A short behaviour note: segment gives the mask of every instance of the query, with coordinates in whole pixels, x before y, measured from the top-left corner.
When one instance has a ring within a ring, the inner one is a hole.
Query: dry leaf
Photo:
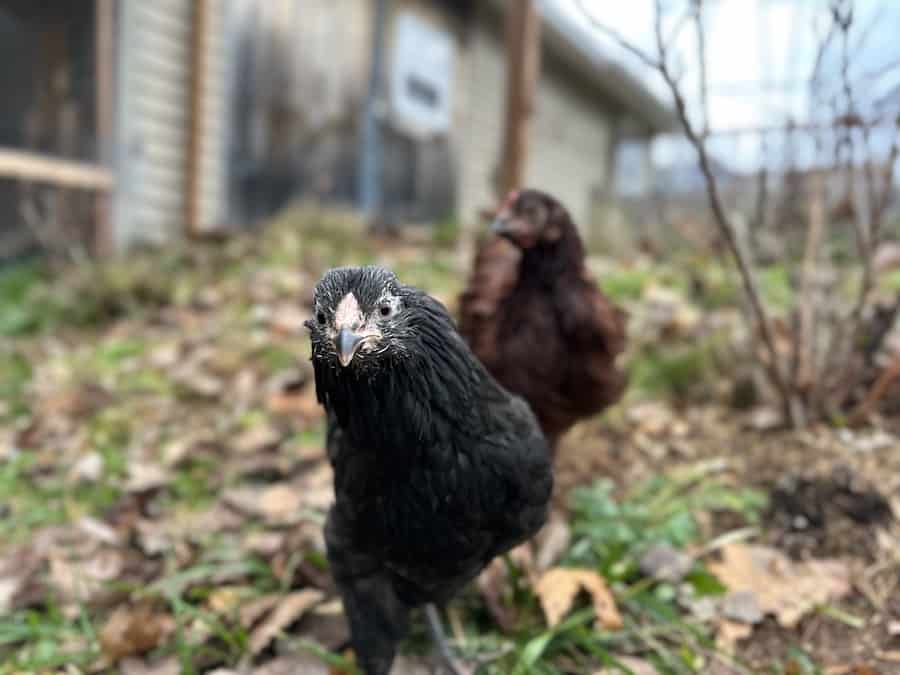
[[[590,569],[562,568],[557,567],[549,570],[543,574],[535,588],[549,625],[555,627],[570,610],[579,591],[584,590],[591,595],[598,622],[604,628],[612,630],[621,628],[623,624],[614,599],[607,586],[603,577]]]
[[[258,425],[250,428],[240,434],[234,441],[232,445],[236,452],[244,454],[252,454],[273,448],[279,444],[282,438],[282,433],[273,427],[268,425]]]
[[[207,600],[207,604],[210,610],[217,614],[224,615],[231,615],[236,608],[240,605],[242,598],[253,592],[249,587],[243,586],[224,586],[215,589],[209,596]]]
[[[732,653],[738,641],[748,638],[753,633],[753,626],[751,625],[726,619],[722,619],[717,626],[716,641],[717,647],[727,653]]]
[[[88,602],[110,582],[117,580],[124,568],[124,557],[117,549],[102,549],[86,560],[68,560],[58,555],[50,555],[50,577],[52,582],[64,598]]]
[[[277,391],[271,394],[268,399],[268,407],[272,412],[287,416],[296,416],[307,421],[314,421],[324,417],[324,410],[318,401],[314,386],[306,386],[299,391]]]
[[[144,462],[132,461],[128,467],[128,479],[126,483],[125,488],[128,492],[137,493],[152,491],[164,486],[169,482],[169,476],[163,467],[157,464]]]
[[[75,482],[83,481],[86,482],[97,482],[103,473],[104,463],[102,456],[96,452],[90,452],[79,459],[72,467],[70,474],[71,479]]]
[[[616,660],[635,674],[633,675],[658,675],[658,672],[654,666],[645,660],[627,656],[615,656]],[[622,670],[618,668],[605,668],[594,673],[594,675],[622,675]]]
[[[182,671],[181,664],[177,656],[169,656],[151,663],[135,658],[128,658],[122,661],[120,665],[122,675],[179,675]]]
[[[262,514],[267,518],[274,521],[285,521],[296,515],[303,502],[303,496],[296,486],[286,483],[281,483],[269,487],[260,495],[259,508]]]
[[[851,592],[850,569],[844,562],[837,560],[811,560],[795,564],[781,552],[767,547],[738,544],[725,545],[722,550],[722,562],[710,564],[710,569],[731,592],[749,591],[755,596],[761,610],[765,613],[774,615],[780,624],[787,628],[793,628],[805,614],[818,605],[842,598]]]
[[[242,548],[247,551],[267,557],[271,557],[280,551],[284,546],[286,535],[284,532],[278,532],[265,531],[261,532],[252,532],[247,534],[244,538],[242,544]]]
[[[873,667],[866,664],[850,664],[848,665],[840,665],[828,667],[824,670],[825,675],[881,675],[881,673]]]
[[[755,594],[750,591],[737,591],[728,594],[723,598],[719,604],[721,615],[726,619],[746,624],[756,624],[763,620],[764,613]]]
[[[304,322],[309,319],[309,312],[302,309],[293,303],[284,303],[274,308],[269,319],[270,326],[274,332],[284,335],[294,335],[303,334],[304,330]]]
[[[252,670],[252,675],[330,675],[331,671],[327,665],[313,655],[303,652],[299,652],[277,657]]]
[[[245,628],[250,628],[256,623],[279,602],[281,596],[277,594],[269,594],[258,598],[242,606],[239,613],[240,624]]]
[[[189,367],[173,374],[174,379],[188,391],[192,394],[199,397],[213,399],[217,398],[221,395],[225,388],[223,381],[219,378],[197,369],[193,367]]]
[[[250,649],[252,654],[258,654],[284,629],[293,623],[312,607],[323,599],[324,595],[321,591],[314,589],[306,589],[286,595],[278,604],[272,613],[262,624],[252,631],[249,641]]]
[[[335,599],[319,605],[303,617],[298,627],[298,632],[329,650],[334,650],[348,642],[350,636],[348,624],[341,600]]]
[[[169,615],[158,611],[148,605],[141,605],[134,607],[122,606],[116,609],[100,631],[99,640],[103,653],[115,662],[127,657],[141,654],[156,648],[175,630],[175,620]]]
[[[100,543],[112,546],[121,544],[121,539],[118,533],[111,527],[107,524],[92,517],[85,516],[78,520],[76,525],[78,529],[92,539]]]

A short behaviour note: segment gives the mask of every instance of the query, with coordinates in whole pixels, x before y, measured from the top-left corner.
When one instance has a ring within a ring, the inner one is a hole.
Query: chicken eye
[[[379,312],[380,316],[386,318],[390,316],[393,312],[393,307],[389,304],[382,304],[379,308]]]
[[[316,319],[317,323],[321,326],[325,325],[326,321],[326,317],[324,313],[325,312],[319,311],[316,315]]]

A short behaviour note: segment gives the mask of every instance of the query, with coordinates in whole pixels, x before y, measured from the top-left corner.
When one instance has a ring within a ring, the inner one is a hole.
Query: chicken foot
[[[451,675],[474,675],[475,669],[469,666],[461,664],[454,658],[447,641],[443,628],[437,607],[434,604],[430,603],[425,606],[425,612],[429,629],[432,639],[436,646],[440,655]]]

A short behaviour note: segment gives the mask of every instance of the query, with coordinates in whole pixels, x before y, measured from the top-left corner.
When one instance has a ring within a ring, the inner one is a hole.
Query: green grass
[[[0,402],[5,402],[7,410],[0,413],[0,421],[5,417],[14,418],[27,412],[28,406],[26,398],[26,390],[32,376],[32,368],[30,363],[24,355],[16,351],[2,349],[0,353]]]
[[[880,282],[880,287],[886,291],[891,292],[900,293],[900,270],[896,270],[882,275]]]
[[[77,382],[101,382],[113,395],[113,403],[78,423],[88,436],[84,450],[100,454],[103,473],[98,481],[75,483],[67,477],[68,466],[45,467],[47,448],[24,448],[0,466],[0,506],[10,514],[0,518],[0,542],[14,544],[27,541],[37,528],[70,522],[82,515],[102,515],[122,499],[129,447],[142,422],[135,402],[146,392],[174,396],[178,393],[167,371],[144,363],[154,344],[152,337],[100,337],[112,318],[139,319],[171,304],[190,312],[211,311],[195,303],[198,293],[222,280],[231,295],[215,311],[228,342],[217,338],[214,347],[231,369],[230,348],[237,368],[250,368],[263,377],[291,368],[308,355],[308,340],[298,337],[253,349],[244,337],[258,326],[251,310],[257,301],[234,291],[263,266],[277,277],[280,271],[304,269],[313,277],[332,264],[371,262],[377,257],[359,220],[306,207],[290,212],[259,235],[216,245],[138,256],[78,270],[54,282],[38,263],[0,271],[0,335],[28,336],[64,327],[80,330],[81,345],[69,362]],[[511,634],[500,634],[475,591],[461,597],[467,656],[495,655],[480,675],[591,673],[602,667],[618,668],[617,654],[633,653],[654,664],[661,675],[696,673],[716,650],[710,628],[692,619],[680,604],[686,591],[696,597],[721,594],[723,587],[699,561],[680,586],[644,578],[639,571],[639,559],[652,543],[667,542],[680,549],[701,545],[708,536],[698,515],[705,511],[729,511],[754,524],[765,502],[759,493],[731,487],[703,468],[688,473],[651,479],[618,498],[609,482],[599,482],[571,494],[572,543],[561,564],[595,569],[608,579],[624,619],[623,629],[609,632],[595,627],[593,610],[583,601],[557,626],[549,629],[524,572],[508,561],[512,581],[502,597],[520,619]],[[208,602],[223,576],[249,598],[289,589],[292,573],[280,580],[266,562],[238,549],[236,533],[197,533],[191,540],[195,555],[186,569],[175,559],[165,561],[165,575],[139,588],[123,589],[138,598],[149,596],[170,611],[179,629],[153,656],[177,655],[183,673],[200,673],[212,666],[234,667],[247,657],[248,636],[234,616],[212,613]],[[95,627],[104,619],[103,609],[86,608],[73,620],[51,604],[0,617],[0,672],[48,670],[68,663],[88,667],[98,655]],[[708,391],[716,376],[717,336],[698,339],[672,339],[661,347],[641,347],[630,363],[631,387],[638,395],[682,399]],[[212,452],[183,457],[153,504],[161,518],[212,505],[222,487],[235,480]],[[436,232],[436,245],[417,257],[401,257],[392,265],[405,282],[451,297],[462,286],[451,250],[453,222]],[[688,299],[690,283],[684,267],[664,266],[620,269],[601,274],[601,286],[617,302],[637,302],[653,284],[673,289]],[[23,344],[0,349],[0,397],[9,418],[28,413],[28,387],[34,372]],[[691,264],[704,283],[703,293],[688,300],[705,308],[737,306],[741,292],[733,272],[717,264]],[[765,299],[780,309],[792,300],[789,275],[780,267],[760,271]],[[323,447],[325,425],[320,422],[291,436],[282,452]],[[225,420],[230,432],[272,422],[260,402]],[[772,663],[771,675],[819,675],[820,671],[801,651],[791,654],[791,665]],[[423,625],[418,621],[404,648],[416,652],[431,651]],[[304,560],[325,571],[328,563],[320,553],[298,551],[287,570]],[[347,662],[300,639],[286,643],[315,652],[335,666]],[[290,291],[276,283],[276,301],[288,300]],[[163,435],[180,433],[180,416]]]
[[[87,484],[71,484],[60,476],[38,480],[33,477],[35,458],[24,452],[0,466],[0,503],[9,509],[11,515],[0,520],[0,539],[6,543],[18,543],[26,540],[36,530],[47,526],[64,524],[79,515],[99,515],[114,505],[121,496],[121,491],[109,478]]]
[[[789,269],[783,266],[770,266],[759,271],[759,282],[764,301],[772,307],[778,310],[785,311],[793,305],[795,294],[791,282],[791,274]]]
[[[462,283],[451,256],[433,253],[421,259],[410,261],[402,261],[393,266],[393,270],[405,284],[428,290],[432,293],[454,293],[462,290]]]
[[[54,604],[44,608],[14,612],[0,618],[0,674],[44,671],[63,667],[67,665],[86,667],[96,660],[99,654],[96,630],[87,613],[83,610],[76,619],[67,619]]]
[[[643,295],[644,291],[653,281],[655,277],[651,269],[621,269],[605,273],[598,279],[599,285],[604,293],[613,301],[619,303],[638,300]]]
[[[5,267],[0,267],[0,336],[16,336],[30,334],[39,330],[46,325],[48,318],[55,313],[55,308],[44,299],[35,298],[35,290],[47,282],[48,276],[45,266],[38,261],[31,260],[12,264]]]
[[[708,397],[716,372],[717,357],[721,348],[720,341],[712,335],[693,341],[680,341],[662,346],[646,345],[631,357],[627,366],[629,374],[629,391],[638,397],[682,400]]]
[[[709,629],[686,616],[678,603],[679,589],[668,583],[641,578],[638,567],[639,558],[651,543],[668,542],[679,549],[698,543],[701,532],[695,515],[700,511],[728,510],[743,516],[748,523],[756,520],[765,503],[760,493],[735,489],[715,480],[704,467],[669,478],[659,477],[640,485],[622,500],[614,500],[612,485],[606,480],[574,491],[571,497],[573,545],[561,564],[590,568],[602,573],[614,590],[625,623],[618,631],[598,630],[593,624],[594,614],[592,608],[577,609],[553,629],[533,629],[516,636],[512,652],[487,668],[487,673],[544,673],[555,675],[575,669],[579,672],[592,672],[604,666],[628,672],[616,659],[616,653],[637,652],[663,675],[695,673],[705,656],[716,649]],[[721,594],[724,589],[699,561],[684,581],[694,597]],[[571,664],[563,670],[561,663]]]

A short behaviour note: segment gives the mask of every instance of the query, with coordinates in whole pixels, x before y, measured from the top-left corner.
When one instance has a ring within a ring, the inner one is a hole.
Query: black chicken
[[[535,414],[554,451],[561,436],[576,422],[595,414],[620,399],[627,380],[615,361],[625,347],[625,313],[602,293],[586,268],[584,246],[567,210],[552,195],[529,189],[511,192],[491,228],[496,235],[479,249],[467,287],[460,298],[460,331],[489,372],[509,391],[526,399]]]
[[[506,392],[486,371],[462,340],[444,306],[424,292],[401,284],[392,273],[377,267],[331,269],[315,287],[314,318],[309,321],[317,395],[328,414],[327,450],[334,469],[335,501],[324,527],[328,558],[345,606],[357,659],[366,675],[388,674],[411,609],[425,604],[432,633],[445,658],[449,659],[434,604],[443,604],[496,557],[532,536],[545,522],[553,481],[549,450],[533,413],[523,400]]]

